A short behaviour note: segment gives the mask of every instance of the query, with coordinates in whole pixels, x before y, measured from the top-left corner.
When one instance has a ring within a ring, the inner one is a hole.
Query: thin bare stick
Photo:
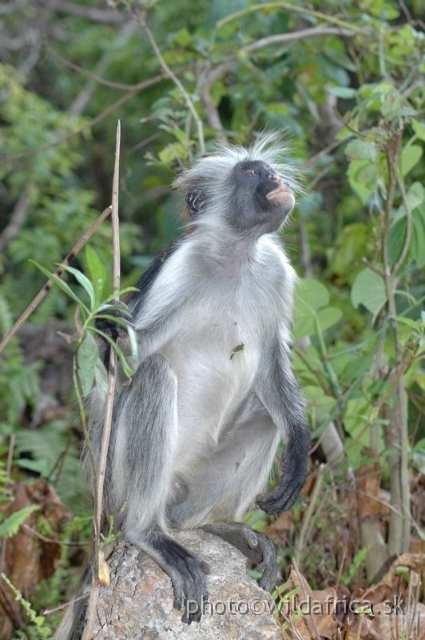
[[[303,519],[303,523],[295,548],[295,556],[294,561],[298,564],[301,560],[301,555],[304,549],[304,545],[308,539],[309,532],[311,527],[312,518],[315,511],[316,504],[322,492],[322,487],[326,471],[326,465],[320,464],[318,471],[316,481],[308,508]]]
[[[167,64],[164,59],[153,35],[147,23],[145,18],[141,13],[137,12],[136,15],[137,19],[144,30],[150,42],[156,56],[163,70],[177,87],[183,96],[196,124],[198,133],[199,149],[200,155],[205,155],[205,146],[202,122],[197,112],[192,100],[185,89],[183,85]]]
[[[301,574],[298,568],[297,562],[294,557],[292,560],[292,564],[297,576],[300,587],[301,592],[304,600],[308,602],[308,597],[305,588],[304,583],[304,579]],[[312,621],[317,640],[320,640],[320,635],[317,626],[314,614],[312,612],[309,617],[310,618],[305,617],[306,624],[309,628],[307,621],[309,619]],[[311,633],[310,629],[307,630]]]
[[[105,408],[105,413],[99,459],[95,503],[94,526],[94,539],[96,570],[89,600],[84,631],[81,640],[90,640],[93,636],[93,631],[100,588],[99,579],[99,565],[101,549],[101,539],[100,541],[103,494],[107,457],[111,431],[114,396],[115,389],[117,356],[115,350],[111,348],[109,364],[108,387]],[[116,139],[115,165],[113,178],[112,211],[111,219],[112,223],[113,265],[113,292],[117,296],[120,286],[120,259],[118,207],[119,197],[119,167],[121,130],[120,121],[118,121]]]
[[[25,323],[30,316],[44,299],[54,284],[52,280],[48,280],[40,291],[13,326],[0,343],[0,355],[10,340],[19,330]],[[104,220],[111,214],[111,207],[107,207],[88,230],[84,233],[71,250],[53,274],[59,277],[64,273],[65,269],[81,250]]]
[[[44,542],[51,544],[55,544],[61,546],[76,547],[80,547],[87,544],[89,543],[77,542],[73,543],[71,542],[67,542],[55,539],[49,538],[41,534],[34,529],[24,523],[22,526],[23,529],[38,539]]]

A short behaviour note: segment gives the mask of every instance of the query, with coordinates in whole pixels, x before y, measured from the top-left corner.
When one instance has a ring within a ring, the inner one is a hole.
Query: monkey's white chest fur
[[[203,261],[202,233],[199,242],[181,246],[166,262],[146,302],[147,316],[142,313],[136,320],[139,335],[143,335],[144,326],[149,326],[157,314],[159,318],[164,305],[176,308],[171,319],[164,328],[155,350],[167,358],[177,378],[177,437],[176,449],[177,473],[209,454],[229,427],[243,402],[255,392],[255,382],[274,336],[281,330],[285,331],[291,321],[294,273],[284,254],[271,238],[264,236],[248,247],[241,243],[218,248],[217,259],[211,258],[211,246],[207,253],[209,257]]]

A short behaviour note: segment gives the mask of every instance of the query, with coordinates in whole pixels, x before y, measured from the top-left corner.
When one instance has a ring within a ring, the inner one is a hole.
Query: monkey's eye
[[[247,168],[248,169],[244,169],[244,173],[247,175],[253,176],[256,175],[255,171],[253,169]]]

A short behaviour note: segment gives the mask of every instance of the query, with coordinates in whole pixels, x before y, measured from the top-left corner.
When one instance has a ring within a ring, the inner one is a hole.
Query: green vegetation
[[[180,231],[176,200],[169,186],[176,174],[198,154],[225,140],[246,145],[263,129],[280,131],[290,148],[287,161],[300,171],[304,190],[283,240],[300,277],[296,303],[294,364],[305,395],[315,443],[310,484],[286,523],[273,532],[282,549],[282,564],[294,555],[313,589],[339,582],[350,588],[368,584],[389,557],[422,547],[425,537],[418,478],[425,471],[425,187],[425,91],[425,10],[420,0],[346,0],[273,2],[188,0],[184,3],[132,0],[22,3],[12,0],[0,12],[5,34],[0,41],[0,337],[4,336],[66,254],[110,202],[117,118],[121,120],[120,234],[123,290],[133,285],[154,254]],[[76,352],[77,390],[86,397],[93,383],[106,384],[93,335],[93,319],[112,298],[110,224],[106,220],[30,318],[30,332],[11,339],[0,360],[0,570],[9,575],[13,594],[30,593],[31,605],[19,596],[28,615],[20,628],[19,617],[10,622],[10,637],[48,637],[46,626],[58,620],[38,613],[67,599],[63,583],[82,559],[71,546],[62,549],[60,566],[44,567],[37,587],[16,581],[6,543],[27,520],[39,534],[73,544],[89,538],[89,513],[78,471],[79,441],[83,436],[72,383],[72,358],[67,385],[60,379],[54,354],[49,361],[35,330],[55,318]],[[38,502],[13,505],[17,485],[42,478],[76,517],[64,532]],[[271,523],[258,511],[247,518],[257,530]]]

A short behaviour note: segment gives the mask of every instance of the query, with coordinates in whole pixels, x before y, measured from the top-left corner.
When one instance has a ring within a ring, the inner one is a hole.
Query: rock
[[[246,575],[246,560],[240,552],[216,536],[197,530],[178,532],[174,537],[210,564],[211,572],[208,578],[209,601],[205,605],[201,622],[188,625],[181,621],[182,612],[173,608],[173,594],[170,580],[154,561],[135,547],[124,543],[119,544],[109,560],[111,571],[111,586],[100,590],[93,640],[187,640],[192,639],[213,640],[262,640],[283,638],[283,634],[273,615],[273,599]]]

